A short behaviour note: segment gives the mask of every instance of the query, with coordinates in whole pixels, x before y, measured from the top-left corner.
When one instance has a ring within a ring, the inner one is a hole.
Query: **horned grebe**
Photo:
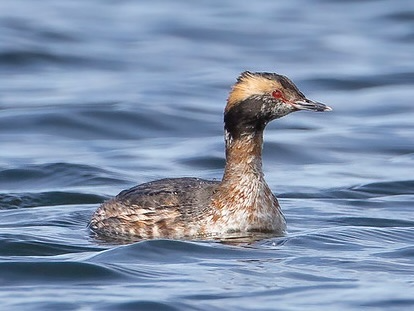
[[[286,229],[286,222],[276,198],[265,181],[262,169],[262,156],[263,132],[266,125],[271,121],[298,110],[327,111],[333,110],[324,104],[307,99],[287,77],[273,73],[254,73],[246,71],[239,76],[229,95],[224,112],[224,124],[226,155],[226,163],[222,181],[212,181],[189,177],[164,179],[142,184],[120,192],[117,196],[102,204],[95,212],[89,224],[90,229],[99,237],[113,239],[149,239],[158,238],[191,239],[220,239],[237,235],[244,236],[257,233],[269,233],[275,236],[283,235]]]

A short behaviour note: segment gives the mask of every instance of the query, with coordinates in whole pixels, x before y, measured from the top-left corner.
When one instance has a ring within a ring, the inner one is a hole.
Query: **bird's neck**
[[[264,175],[262,169],[262,154],[263,132],[258,131],[253,133],[239,135],[236,140],[226,131],[226,164],[223,178],[217,190],[212,198],[213,214],[212,219],[212,223],[216,225],[216,231],[221,232],[226,231],[243,232],[255,230],[264,231],[275,231],[275,220],[280,218],[280,212],[277,201],[264,179]]]
[[[225,139],[226,141],[226,164],[224,173],[222,183],[239,183],[240,186],[248,186],[249,181],[253,182],[258,181],[264,182],[264,177],[262,169],[262,157],[263,135],[263,131],[248,133],[241,135],[234,139],[231,134],[226,131]]]

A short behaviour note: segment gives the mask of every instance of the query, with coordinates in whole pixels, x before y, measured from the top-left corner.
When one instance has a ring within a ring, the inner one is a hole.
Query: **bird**
[[[263,134],[267,123],[296,111],[304,110],[320,112],[331,111],[332,108],[319,102],[308,99],[288,77],[276,73],[244,71],[240,74],[230,91],[224,111],[225,166],[222,180],[208,180],[192,177],[166,178],[141,184],[120,192],[119,194],[100,205],[94,213],[88,225],[93,234],[99,238],[115,241],[120,240],[172,239],[187,240],[220,240],[265,234],[282,237],[286,232],[286,221],[278,201],[265,180],[262,165]]]

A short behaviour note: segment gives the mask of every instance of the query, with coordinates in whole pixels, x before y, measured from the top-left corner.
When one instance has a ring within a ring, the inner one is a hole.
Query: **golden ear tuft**
[[[237,81],[241,81],[246,78],[251,77],[253,75],[252,72],[248,71],[245,71],[241,73],[237,79]]]
[[[267,93],[271,93],[273,89],[281,85],[276,81],[268,78],[259,73],[253,73],[249,71],[245,71],[240,74],[229,95],[227,105],[225,111],[229,111],[232,107],[254,95],[263,95]]]

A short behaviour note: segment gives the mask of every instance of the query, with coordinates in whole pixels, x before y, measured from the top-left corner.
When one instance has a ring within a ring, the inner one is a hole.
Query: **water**
[[[414,305],[414,223],[413,210],[414,190],[414,88],[414,3],[410,1],[221,1],[78,1],[6,1],[0,2],[0,221],[0,305],[2,310],[359,310],[411,310]],[[247,69],[254,71],[274,71],[290,76],[308,97],[331,105],[335,111],[322,114],[300,112],[272,123],[265,133],[264,165],[267,181],[279,198],[288,222],[289,233],[284,237],[267,239],[248,245],[230,245],[208,242],[153,240],[126,245],[102,244],[90,237],[86,224],[99,203],[132,185],[164,177],[193,176],[210,179],[221,177],[223,165],[222,113],[229,88],[239,73]]]

